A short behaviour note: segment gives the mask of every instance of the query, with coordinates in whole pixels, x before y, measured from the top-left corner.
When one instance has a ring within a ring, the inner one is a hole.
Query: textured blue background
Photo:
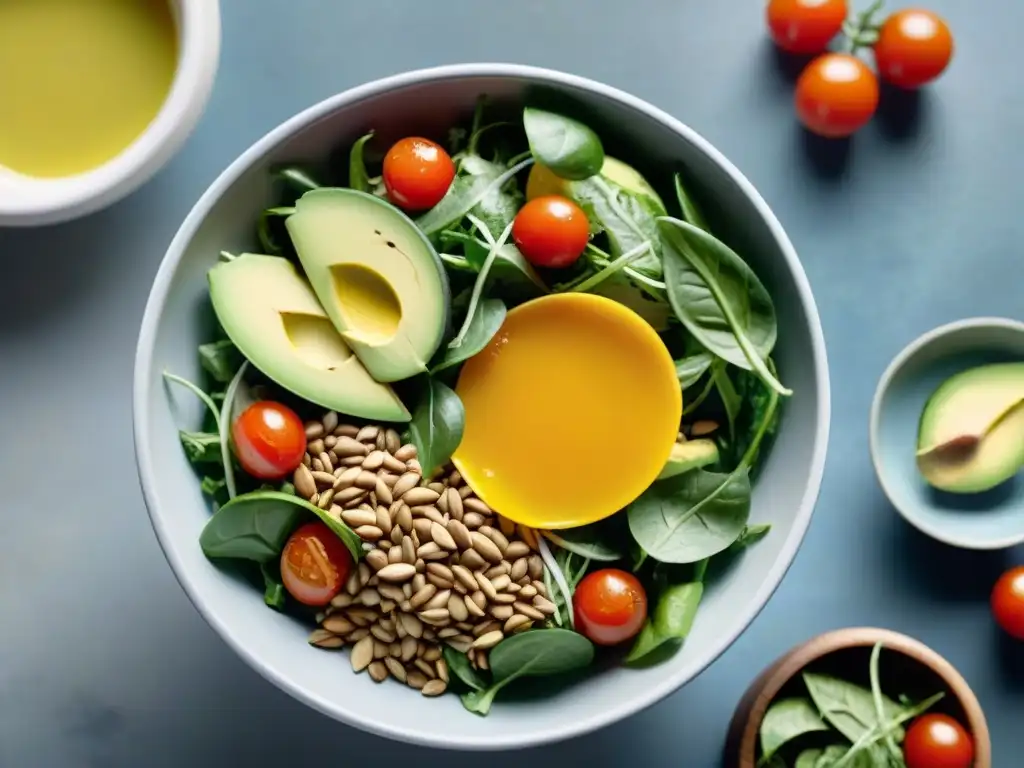
[[[941,82],[916,99],[885,99],[884,115],[846,147],[808,142],[793,122],[791,80],[763,38],[762,0],[432,0],[287,0],[234,0],[225,3],[222,66],[210,108],[186,148],[163,172],[127,201],[86,220],[46,230],[0,232],[0,485],[0,766],[214,766],[247,764],[342,764],[363,757],[384,765],[519,767],[526,761],[583,762],[593,767],[638,764],[691,768],[716,766],[729,716],[745,685],[777,654],[820,631],[855,624],[882,625],[914,635],[946,655],[974,686],[990,720],[998,768],[1018,766],[1024,719],[1024,646],[1001,641],[989,619],[986,595],[1004,565],[1024,561],[1024,551],[976,556],[929,542],[902,523],[876,487],[867,450],[867,415],[875,383],[890,358],[917,334],[948,320],[982,313],[1021,317],[1023,223],[1018,194],[1024,169],[1019,29],[1024,28],[1024,4],[1014,0],[930,0],[951,21],[959,47],[954,65]],[[821,310],[831,363],[834,415],[828,469],[814,522],[792,570],[768,607],[736,645],[700,678],[655,708],[596,735],[526,754],[459,755],[405,747],[352,731],[303,708],[239,662],[192,609],[159,552],[137,486],[131,439],[130,385],[137,329],[151,280],[168,242],[193,202],[229,161],[279,121],[329,94],[399,70],[467,60],[515,61],[567,70],[629,90],[687,122],[718,146],[756,185],[780,218],[802,256]]]

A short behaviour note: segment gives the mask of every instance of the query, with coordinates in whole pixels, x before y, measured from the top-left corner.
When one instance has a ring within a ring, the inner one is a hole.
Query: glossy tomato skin
[[[1016,639],[1024,641],[1024,565],[1012,569],[1005,573],[996,583],[991,596],[991,606],[993,614],[997,622],[1003,630]]]
[[[908,89],[917,88],[939,77],[951,61],[954,49],[954,41],[950,30],[945,21],[931,11],[909,9],[896,12],[886,20],[879,31],[879,38],[874,47],[876,64],[880,77],[893,85]]]
[[[796,88],[795,105],[798,117],[807,129],[819,135],[830,138],[846,137],[854,133],[866,124],[877,109],[879,98],[879,89],[876,77],[863,61],[853,56],[845,54],[825,54],[812,61],[805,69],[798,80]]]
[[[307,444],[303,423],[296,413],[286,406],[272,401],[259,401],[248,407],[236,420],[232,427],[232,437],[235,454],[244,471],[255,478],[271,480],[281,479],[292,473],[302,460]]]
[[[643,587],[633,574],[617,569],[603,569],[589,574],[579,583],[573,597],[573,602],[576,630],[598,645],[608,646],[617,645],[631,639],[640,631],[647,617],[647,598]]]
[[[334,533],[321,520],[305,524],[296,530],[287,541],[281,556],[280,569],[283,585],[290,595],[298,601],[308,606],[322,606],[328,604],[346,582],[353,565],[351,553]]]
[[[583,252],[589,239],[589,225],[585,213],[577,204],[567,198],[557,195],[549,195],[533,199],[520,209],[514,220],[512,234],[515,243],[526,259],[535,266],[551,268],[564,268],[574,263]]]
[[[456,167],[445,149],[431,140],[419,137],[409,137],[400,140],[391,147],[383,160],[383,180],[390,200],[404,209],[415,211],[432,208],[445,196],[455,177]]]
[[[974,761],[974,745],[970,736],[960,723],[947,715],[934,713],[923,715],[915,720],[908,730],[903,746],[907,768],[971,768]]]
[[[767,21],[771,37],[777,46],[788,52],[798,54],[814,54],[823,52],[834,37],[838,34],[847,15],[847,0],[770,0],[767,7]]]

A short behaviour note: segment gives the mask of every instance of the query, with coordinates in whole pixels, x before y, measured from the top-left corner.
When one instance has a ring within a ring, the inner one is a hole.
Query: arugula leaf
[[[221,459],[220,438],[218,434],[199,432],[191,432],[182,430],[178,433],[188,459],[192,464],[207,463],[219,463]]]
[[[420,401],[413,413],[410,428],[411,440],[417,448],[417,453],[425,478],[429,476],[448,461],[462,440],[465,424],[465,412],[463,404],[456,393],[437,379],[428,376]]]
[[[499,331],[506,317],[506,307],[500,299],[492,298],[481,301],[477,307],[461,345],[455,348],[445,347],[440,360],[433,365],[431,372],[436,373],[447,368],[460,364],[481,352]]]
[[[514,184],[506,184],[506,187],[491,186],[488,191],[469,212],[484,223],[484,228],[491,239],[496,239],[505,228],[512,223],[523,201],[523,195]],[[506,166],[487,161],[477,155],[469,154],[462,159],[461,169],[469,175],[488,179],[492,181],[501,177],[507,170]]]
[[[349,173],[348,184],[350,188],[369,193],[374,191],[365,164],[364,156],[365,146],[374,136],[374,132],[370,131],[354,142],[351,148],[349,158]]]
[[[561,178],[576,181],[586,179],[600,173],[605,155],[600,139],[594,131],[579,121],[558,114],[535,108],[528,107],[523,110],[523,122],[532,154],[536,160]]]

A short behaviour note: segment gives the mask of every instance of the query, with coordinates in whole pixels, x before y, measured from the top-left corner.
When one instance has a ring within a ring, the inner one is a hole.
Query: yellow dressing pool
[[[475,492],[496,511],[516,522],[543,529],[567,528],[602,520],[629,504],[656,479],[672,449],[681,422],[682,398],[672,358],[655,331],[633,311],[612,300],[590,294],[570,293],[542,297],[513,309],[490,344],[464,365],[456,389],[466,409],[465,435],[452,460]]]

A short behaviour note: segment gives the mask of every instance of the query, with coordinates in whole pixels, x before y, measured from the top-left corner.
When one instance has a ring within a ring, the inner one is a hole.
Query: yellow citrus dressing
[[[671,356],[653,329],[629,309],[610,300],[586,294],[561,294],[530,302],[510,311],[502,328],[484,351],[466,362],[456,387],[466,409],[466,431],[453,460],[475,491],[497,511],[518,522],[543,528],[573,527],[606,517],[629,504],[656,479],[672,449],[679,427],[682,399]]]
[[[167,0],[0,0],[0,166],[33,177],[63,177],[92,170],[115,157],[139,136],[158,113],[170,90],[177,64],[177,37],[175,21]]]

